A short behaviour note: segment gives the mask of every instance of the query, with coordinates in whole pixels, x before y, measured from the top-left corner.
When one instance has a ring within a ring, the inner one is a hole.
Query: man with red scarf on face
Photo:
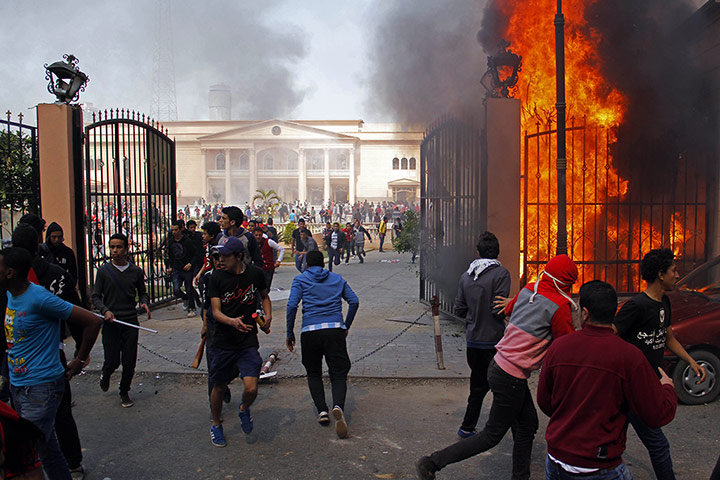
[[[493,393],[492,407],[484,430],[417,461],[416,466],[419,480],[430,480],[435,478],[435,473],[449,464],[464,460],[496,446],[511,428],[513,432],[513,457],[512,480],[524,480],[530,478],[530,463],[532,446],[538,426],[538,418],[527,381],[532,371],[539,369],[552,340],[574,331],[571,312],[576,306],[570,296],[572,287],[578,276],[577,267],[567,255],[558,255],[550,260],[536,282],[529,283],[509,302],[505,309],[509,323],[502,338],[496,346],[497,352],[488,369],[488,382]]]

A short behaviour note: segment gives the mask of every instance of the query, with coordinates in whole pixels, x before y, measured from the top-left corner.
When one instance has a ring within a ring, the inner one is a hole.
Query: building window
[[[287,160],[288,170],[293,171],[299,170],[298,169],[298,154],[294,152],[289,152],[287,156]]]
[[[239,158],[239,169],[242,170],[249,170],[249,157],[248,153],[242,153]]]
[[[404,157],[401,160],[401,169],[405,170],[408,169],[408,159]]]
[[[393,170],[398,170],[399,168],[399,160],[396,156],[392,161],[392,166]]]
[[[338,154],[336,158],[336,169],[339,170],[346,170],[348,169],[346,156],[343,154]]]
[[[268,153],[263,158],[263,169],[268,170],[273,170],[274,168],[274,159],[272,155]]]
[[[310,160],[310,170],[323,170],[323,164],[324,162],[323,155],[319,153],[314,153],[316,154],[313,154]]]
[[[411,157],[409,160],[409,169],[412,170],[416,170],[416,159],[415,157]]]
[[[215,160],[215,169],[218,170],[225,170],[226,168],[226,158],[224,154],[225,153],[220,153],[216,155]]]

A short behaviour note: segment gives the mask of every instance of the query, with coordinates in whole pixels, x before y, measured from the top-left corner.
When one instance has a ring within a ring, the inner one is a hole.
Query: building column
[[[201,149],[202,157],[202,180],[203,182],[201,192],[202,197],[209,203],[208,194],[208,171],[207,173],[208,160],[207,158],[208,152],[206,148]]]
[[[249,194],[248,203],[252,203],[252,199],[255,194],[258,187],[258,179],[256,157],[256,153],[254,147],[248,150],[249,160]]]
[[[353,146],[349,153],[349,196],[348,198],[350,203],[353,204],[356,202],[356,188],[355,165],[355,150]]]
[[[307,198],[307,174],[305,156],[305,149],[298,149],[298,167],[299,171],[298,180],[298,196],[297,200],[301,202],[305,202]]]
[[[225,204],[230,205],[233,203],[231,197],[232,188],[232,184],[230,164],[230,149],[224,149],[223,152],[225,156]]]
[[[323,149],[324,155],[324,200],[326,203],[331,199],[330,192],[330,165],[329,148]]]

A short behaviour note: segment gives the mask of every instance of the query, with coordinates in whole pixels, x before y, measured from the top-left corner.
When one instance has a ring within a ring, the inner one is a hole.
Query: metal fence
[[[483,193],[487,190],[482,183],[488,177],[482,173],[488,162],[480,153],[485,150],[481,147],[482,138],[481,131],[473,125],[454,118],[441,119],[429,128],[421,145],[421,202],[420,299],[428,303],[437,295],[441,310],[451,314],[460,275],[475,255],[475,241],[478,233],[486,228],[486,202],[483,202]]]
[[[575,287],[593,279],[601,279],[614,285],[619,293],[637,292],[641,287],[639,264],[643,254],[653,248],[666,247],[673,249],[681,272],[688,272],[707,259],[709,221],[708,194],[711,178],[705,172],[703,159],[680,156],[671,171],[651,172],[636,168],[627,168],[631,173],[627,179],[618,174],[612,154],[614,131],[588,125],[571,119],[567,132],[567,187],[568,253],[578,266],[581,275]],[[538,123],[534,132],[525,132],[522,172],[522,267],[524,280],[534,279],[556,251],[557,217],[557,179],[555,165],[556,131],[549,124],[543,131]],[[658,184],[669,185],[669,188],[658,188]]]
[[[21,216],[28,212],[40,215],[40,195],[39,166],[37,136],[37,127],[26,124],[22,113],[17,115],[17,121],[12,121],[12,115],[10,111],[6,112],[7,120],[0,120],[0,217],[1,221],[0,238],[3,242],[9,241],[14,227]]]
[[[163,249],[172,222],[177,215],[175,156],[175,145],[160,125],[140,114],[123,110],[107,110],[93,117],[93,123],[85,127],[85,183],[87,218],[87,243],[89,254],[88,280],[92,286],[97,268],[109,259],[107,248],[108,238],[115,233],[125,233],[130,241],[129,250],[133,262],[144,269],[151,304],[157,304],[173,299],[172,288],[166,274],[163,258]]]

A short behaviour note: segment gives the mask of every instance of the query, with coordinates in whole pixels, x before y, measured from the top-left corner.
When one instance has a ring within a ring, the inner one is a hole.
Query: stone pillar
[[[323,191],[324,195],[324,201],[327,203],[330,199],[330,165],[329,148],[323,149],[324,155],[324,187]]]
[[[225,204],[229,205],[233,204],[232,195],[232,183],[230,163],[230,149],[224,149],[223,152],[225,156]]]
[[[484,188],[481,194],[486,207],[487,217],[486,228],[497,236],[501,246],[499,260],[510,272],[513,285],[510,291],[517,291],[519,287],[520,263],[520,247],[521,243],[520,232],[521,213],[520,194],[520,131],[520,100],[514,99],[488,98],[486,107],[487,165],[483,172],[484,180],[480,181]]]
[[[304,203],[307,199],[307,173],[305,157],[305,150],[301,148],[298,151],[298,167],[299,171],[298,180],[298,196],[297,200]]]
[[[252,204],[252,199],[255,194],[258,187],[258,178],[256,157],[256,153],[254,148],[248,149],[249,161],[249,195],[248,202]]]
[[[355,164],[355,149],[353,146],[349,153],[349,202],[353,205],[356,201],[356,187]]]
[[[38,137],[40,186],[42,216],[46,219],[47,223],[56,222],[63,227],[66,245],[77,252],[77,248],[83,240],[77,233],[76,216],[76,200],[82,202],[83,188],[82,184],[76,185],[75,176],[73,130],[72,120],[74,107],[66,104],[38,104],[37,109],[38,130],[42,133]],[[78,259],[82,262],[83,258],[78,254]]]
[[[208,150],[204,148],[201,149],[202,159],[202,180],[203,182],[201,192],[204,199],[209,202],[208,195],[208,171],[207,173],[208,165]]]

